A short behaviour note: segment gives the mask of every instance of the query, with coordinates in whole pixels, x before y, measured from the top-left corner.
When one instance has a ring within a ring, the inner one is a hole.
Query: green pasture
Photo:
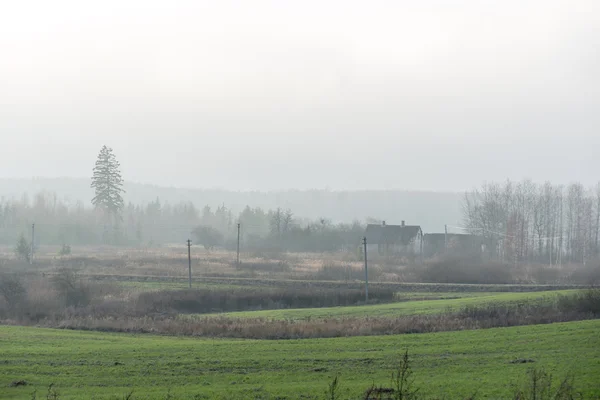
[[[447,293],[449,299],[429,300],[416,300],[420,296],[410,297],[416,293],[406,293],[407,299],[414,300],[383,304],[342,307],[290,309],[251,311],[210,314],[235,318],[256,318],[279,319],[289,319],[293,320],[353,317],[393,317],[406,315],[429,314],[441,313],[462,308],[466,306],[481,306],[489,304],[495,304],[536,301],[552,301],[558,294],[572,294],[577,290],[563,290],[559,291],[531,292],[480,293],[472,294],[465,293],[465,297],[451,298],[463,293]]]
[[[126,394],[133,392],[133,399],[323,399],[328,383],[336,376],[340,377],[342,398],[357,399],[372,384],[389,386],[391,373],[401,353],[408,348],[413,361],[415,382],[423,395],[449,399],[464,398],[474,394],[483,399],[510,397],[515,387],[524,383],[527,370],[533,367],[544,368],[559,379],[569,374],[575,377],[575,386],[586,395],[600,394],[600,320],[482,330],[405,335],[275,341],[233,340],[73,331],[23,327],[0,326],[0,399],[30,399],[36,389],[39,398],[46,398],[47,387],[53,383],[60,399],[123,399]],[[27,386],[9,387],[12,381],[27,381]],[[512,363],[515,359],[531,359],[533,364]]]

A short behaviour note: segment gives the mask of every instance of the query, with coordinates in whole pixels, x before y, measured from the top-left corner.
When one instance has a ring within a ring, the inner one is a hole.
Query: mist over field
[[[416,2],[309,1],[293,4],[262,0],[249,3],[240,1],[106,1],[92,5],[70,0],[51,2],[36,1],[8,2],[0,14],[0,132],[5,140],[0,149],[0,177],[89,177],[97,151],[103,144],[112,147],[120,160],[125,180],[166,186],[253,191],[308,189],[356,190],[367,189],[425,190],[463,192],[488,181],[531,179],[565,184],[578,180],[588,187],[597,181],[600,115],[599,4],[596,0],[579,0],[576,6],[566,0],[483,2],[463,0],[451,3],[435,0]]]

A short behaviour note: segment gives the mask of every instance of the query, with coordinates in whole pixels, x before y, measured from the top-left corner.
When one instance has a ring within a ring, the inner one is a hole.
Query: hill
[[[125,187],[126,191],[125,200],[137,204],[144,204],[157,198],[164,203],[192,202],[199,207],[206,205],[214,207],[224,203],[234,211],[239,211],[247,205],[267,209],[273,209],[279,207],[291,209],[297,217],[314,219],[319,218],[326,218],[336,222],[347,222],[369,218],[385,220],[390,224],[399,223],[404,220],[411,224],[420,224],[426,232],[442,232],[445,224],[458,225],[462,219],[461,212],[462,193],[389,190],[340,191],[320,190],[286,190],[266,192],[258,191],[238,191],[222,189],[206,189],[163,187],[126,181]],[[93,196],[89,180],[84,178],[36,178],[28,180],[20,179],[0,179],[0,197],[20,199],[25,192],[30,196],[42,191],[54,192],[59,197],[73,203],[80,201],[87,205]]]

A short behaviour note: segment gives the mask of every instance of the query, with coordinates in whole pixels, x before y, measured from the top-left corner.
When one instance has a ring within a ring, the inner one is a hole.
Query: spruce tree
[[[91,202],[95,207],[104,211],[108,217],[114,217],[116,221],[120,219],[121,212],[124,206],[124,201],[121,194],[124,193],[123,185],[123,181],[120,170],[120,165],[115,156],[111,148],[103,146],[98,156],[93,172],[91,187],[95,189],[95,195]]]
[[[31,259],[31,246],[23,234],[21,234],[18,239],[17,244],[15,248],[15,252],[18,258],[29,263]]]

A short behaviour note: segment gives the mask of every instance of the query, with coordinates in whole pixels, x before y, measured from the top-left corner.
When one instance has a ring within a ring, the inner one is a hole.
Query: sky
[[[559,183],[580,181],[589,186],[600,181],[600,4],[597,0],[557,1],[550,0],[294,1],[198,1],[106,0],[102,2],[25,0],[1,3],[0,12],[0,178],[63,177],[89,177],[101,146],[113,147],[126,180],[170,186],[256,190],[301,189],[367,189],[468,190],[486,181],[531,179]]]

